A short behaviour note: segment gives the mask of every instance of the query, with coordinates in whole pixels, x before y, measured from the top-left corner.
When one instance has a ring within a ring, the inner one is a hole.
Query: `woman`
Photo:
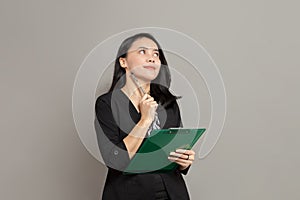
[[[108,168],[108,172],[105,184],[102,198],[105,200],[152,200],[159,199],[184,200],[189,199],[188,191],[181,174],[186,174],[194,159],[195,152],[192,150],[177,149],[175,152],[171,152],[168,158],[171,162],[175,162],[179,165],[174,171],[166,172],[127,174],[123,173],[143,142],[152,129],[161,128],[165,129],[173,127],[182,127],[180,112],[176,101],[177,97],[171,94],[169,90],[171,78],[168,66],[163,52],[159,44],[152,35],[145,33],[141,33],[130,37],[123,41],[119,49],[115,62],[115,66],[112,85],[109,91],[97,98],[95,107],[96,115],[95,125],[96,129],[99,147],[103,158]]]

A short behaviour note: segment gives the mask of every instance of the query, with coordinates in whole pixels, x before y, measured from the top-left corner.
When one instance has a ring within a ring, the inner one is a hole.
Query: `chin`
[[[156,75],[145,75],[141,77],[142,80],[146,82],[150,82],[154,80],[157,76],[159,74],[154,74]]]
[[[158,75],[158,73],[153,74],[155,73],[151,74],[145,74],[137,75],[139,74],[135,75],[141,80],[144,82],[150,82],[154,80]]]

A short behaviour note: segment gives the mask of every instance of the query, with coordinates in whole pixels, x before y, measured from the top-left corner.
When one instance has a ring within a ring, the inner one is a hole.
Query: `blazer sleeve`
[[[175,112],[175,116],[177,116],[179,127],[181,127],[182,129],[183,125],[182,121],[179,107],[177,103],[176,101],[174,110]],[[178,165],[177,170],[181,173],[185,175],[187,174],[191,166],[192,165],[188,166],[186,169],[182,170],[179,170],[179,166]]]
[[[104,161],[107,166],[116,170],[122,171],[126,168],[130,161],[130,160],[125,143],[123,141],[123,137],[121,137],[120,129],[114,119],[110,103],[110,101],[106,101],[100,97],[96,101],[95,107],[95,111],[96,115],[94,123],[97,136],[98,144],[102,157]]]

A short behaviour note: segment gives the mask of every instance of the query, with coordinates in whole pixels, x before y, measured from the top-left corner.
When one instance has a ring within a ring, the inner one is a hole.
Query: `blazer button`
[[[118,155],[118,150],[115,150],[114,153],[114,155]]]

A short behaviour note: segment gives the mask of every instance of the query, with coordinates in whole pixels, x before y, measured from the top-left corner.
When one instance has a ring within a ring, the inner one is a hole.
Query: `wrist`
[[[152,121],[149,119],[145,119],[141,118],[137,125],[141,127],[143,127],[147,128],[151,125]]]
[[[186,170],[188,166],[185,166],[179,165],[178,169],[181,171],[185,170],[185,168]]]

